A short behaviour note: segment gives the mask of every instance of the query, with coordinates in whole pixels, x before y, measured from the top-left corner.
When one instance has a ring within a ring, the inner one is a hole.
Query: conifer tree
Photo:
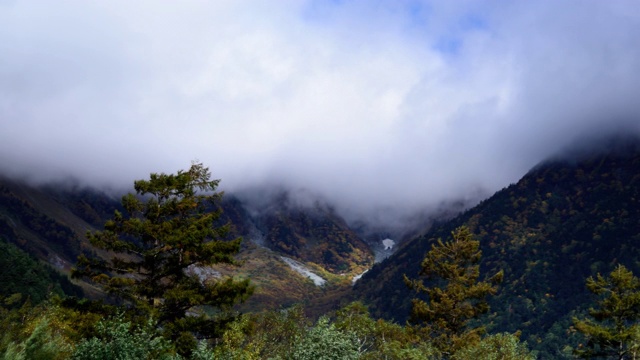
[[[423,337],[430,339],[445,357],[449,357],[459,348],[479,340],[480,336],[485,331],[483,326],[471,327],[469,321],[489,311],[489,307],[486,297],[497,293],[497,284],[501,282],[503,275],[502,270],[486,281],[479,281],[480,274],[479,265],[481,258],[478,241],[474,240],[467,227],[461,227],[452,232],[452,240],[444,242],[439,238],[422,261],[420,275],[429,280],[426,285],[422,279],[412,280],[404,276],[406,284],[418,293],[424,293],[428,296],[426,300],[418,298],[413,299],[410,320]]]
[[[606,278],[599,274],[594,278],[590,276],[587,280],[586,285],[589,291],[601,298],[597,303],[598,307],[589,309],[589,313],[593,319],[573,319],[575,328],[586,336],[587,340],[585,348],[576,351],[579,356],[586,358],[640,359],[640,279],[634,276],[632,272],[622,265],[618,265]]]
[[[88,237],[92,245],[113,254],[107,259],[80,256],[73,276],[88,278],[101,286],[110,294],[118,296],[135,309],[156,318],[165,335],[174,340],[184,349],[195,346],[194,332],[201,337],[215,336],[221,329],[221,325],[231,319],[229,312],[219,311],[216,319],[194,311],[199,306],[207,305],[219,309],[226,310],[239,301],[243,301],[253,292],[248,280],[238,281],[231,279],[202,279],[197,274],[205,266],[217,263],[234,263],[233,255],[239,251],[241,238],[225,241],[228,226],[214,226],[221,213],[216,204],[222,195],[216,189],[220,180],[210,180],[210,171],[201,164],[195,162],[188,171],[179,171],[175,174],[152,173],[149,180],[135,181],[134,187],[137,194],[128,194],[121,199],[125,214],[115,210],[114,218],[106,222],[103,231],[89,232]]]

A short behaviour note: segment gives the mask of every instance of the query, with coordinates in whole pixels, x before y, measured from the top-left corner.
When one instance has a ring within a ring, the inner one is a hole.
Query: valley
[[[402,279],[404,275],[417,276],[422,259],[436,239],[447,239],[454,229],[466,225],[479,241],[483,255],[481,273],[504,272],[504,280],[497,294],[490,299],[491,312],[480,319],[490,333],[518,333],[541,358],[562,358],[580,343],[580,335],[570,331],[573,316],[583,316],[593,301],[585,286],[585,278],[610,271],[620,264],[640,273],[640,166],[640,142],[623,140],[610,147],[607,152],[585,153],[571,159],[554,158],[540,164],[515,183],[449,220],[436,213],[430,218],[438,220],[429,228],[432,220],[426,219],[422,228],[407,231],[422,235],[395,240],[391,232],[367,233],[355,230],[327,204],[321,202],[299,207],[284,192],[259,209],[235,195],[227,195],[219,205],[223,212],[218,223],[233,225],[227,239],[244,238],[235,265],[219,264],[196,270],[202,282],[227,277],[240,280],[249,279],[256,290],[246,302],[236,305],[237,312],[249,313],[283,309],[302,304],[311,319],[329,313],[353,301],[362,301],[369,306],[372,316],[404,324],[410,312],[413,295]],[[53,186],[37,187],[4,178],[0,184],[0,228],[3,239],[67,275],[79,254],[107,254],[93,248],[87,241],[86,232],[98,230],[114,210],[121,209],[116,197],[88,189],[67,189]],[[77,295],[80,288],[88,298],[101,299],[105,295],[93,285],[75,280]],[[60,286],[70,292],[69,283],[62,281]]]

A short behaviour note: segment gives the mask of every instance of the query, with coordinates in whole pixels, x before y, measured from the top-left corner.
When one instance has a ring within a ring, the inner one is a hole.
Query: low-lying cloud
[[[316,193],[350,214],[404,214],[454,199],[497,190],[522,176],[529,168],[580,137],[613,130],[639,132],[640,56],[640,9],[634,1],[437,2],[425,1],[188,1],[161,3],[153,1],[0,1],[0,168],[5,174],[46,181],[76,178],[99,187],[130,187],[134,179],[144,178],[151,172],[171,172],[188,167],[192,159],[204,162],[229,192],[272,184]]]

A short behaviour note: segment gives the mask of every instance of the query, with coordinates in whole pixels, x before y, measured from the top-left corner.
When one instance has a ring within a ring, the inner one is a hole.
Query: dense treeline
[[[472,359],[533,359],[537,356],[519,338],[519,334],[504,333],[487,335],[485,325],[472,321],[490,310],[486,298],[495,294],[503,276],[502,271],[482,281],[479,266],[482,255],[477,242],[466,227],[453,231],[451,239],[434,243],[421,265],[421,276],[438,283],[429,287],[421,280],[404,278],[409,287],[429,295],[427,301],[414,297],[411,324],[404,326],[371,318],[365,305],[353,302],[329,316],[323,316],[312,325],[300,307],[237,316],[233,321],[224,323],[223,331],[212,337],[202,332],[200,327],[191,328],[192,335],[203,339],[186,347],[182,336],[175,338],[166,332],[167,323],[160,325],[162,313],[138,306],[111,306],[85,300],[54,298],[34,308],[28,301],[22,307],[10,309],[0,306],[0,330],[4,335],[0,341],[0,355],[5,359],[221,359]],[[640,280],[622,266],[618,266],[610,275],[587,279],[587,288],[599,297],[598,308],[590,310],[591,319],[574,318],[575,327],[585,335],[585,346],[574,351],[565,351],[566,355],[617,357],[635,359],[640,353]]]
[[[621,263],[637,274],[640,270],[640,247],[636,246],[640,238],[640,148],[637,142],[628,143],[622,142],[615,151],[602,155],[583,155],[576,160],[557,160],[540,165],[516,183],[500,191],[474,208],[447,222],[433,227],[426,235],[409,243],[390,258],[370,270],[356,286],[356,298],[363,299],[370,303],[374,315],[403,322],[409,313],[411,294],[402,281],[403,273],[411,276],[418,273],[422,258],[436,238],[445,238],[458,226],[467,225],[480,242],[483,253],[482,271],[489,273],[504,271],[504,282],[498,294],[490,300],[491,312],[483,320],[492,332],[521,332],[523,337],[544,359],[565,358],[568,349],[578,347],[581,339],[571,329],[572,317],[586,312],[592,300],[583,282],[586,278],[611,271]]]
[[[473,256],[476,252],[466,253],[464,249],[452,249],[456,241],[454,233],[454,241],[432,248],[431,255],[452,254],[438,273],[448,279],[449,285],[429,289],[442,295],[426,303],[414,302],[414,313],[425,306],[438,315],[434,318],[420,315],[422,322],[404,326],[372,318],[363,303],[352,303],[312,323],[305,315],[302,307],[240,315],[218,337],[199,341],[188,354],[180,353],[180,342],[165,338],[155,319],[143,316],[130,309],[84,300],[53,298],[36,306],[27,303],[11,310],[0,304],[0,359],[78,359],[94,360],[127,359],[131,360],[172,359],[212,360],[217,359],[403,359],[451,359],[458,360],[475,359],[528,360],[537,358],[537,353],[529,350],[516,333],[483,334],[484,326],[466,320],[456,325],[457,311],[464,313],[468,305],[479,310],[485,309],[485,303],[472,301],[491,294],[486,292],[478,298],[474,287],[494,288],[477,279]],[[584,346],[574,351],[566,351],[566,356],[585,358],[604,358],[637,359],[640,353],[640,280],[624,267],[619,266],[607,276],[587,279],[587,288],[599,298],[589,318],[574,318],[575,327],[583,334]],[[447,305],[446,298],[467,300]],[[463,247],[474,242],[462,239]],[[456,273],[466,280],[458,282]],[[462,298],[456,294],[463,289]],[[433,330],[440,334],[434,337]],[[456,286],[465,283],[470,286]],[[476,315],[470,314],[468,320]]]
[[[121,205],[119,201],[105,194],[86,188],[82,189],[76,188],[68,189],[64,187],[61,188],[51,185],[43,187],[43,190],[52,195],[55,200],[69,210],[74,214],[96,228],[102,227],[104,221],[110,217],[115,209],[121,209]]]
[[[336,312],[332,318],[322,317],[312,324],[300,307],[243,315],[233,322],[219,338],[200,341],[189,355],[179,355],[176,342],[166,340],[155,325],[155,321],[137,318],[113,308],[99,310],[99,305],[88,311],[91,305],[75,303],[81,309],[73,309],[57,298],[36,307],[27,306],[9,311],[1,309],[2,317],[0,328],[5,335],[0,342],[0,359],[91,359],[95,360],[126,359],[146,360],[159,359],[289,359],[293,360],[354,359],[440,359],[444,356],[430,343],[420,338],[410,328],[371,318],[362,303],[354,303]],[[508,334],[496,334],[458,350],[450,359],[493,358],[520,360],[534,358],[516,336]]]
[[[0,270],[0,301],[7,307],[12,308],[17,307],[27,302],[38,304],[52,294],[63,295],[82,296],[82,290],[70,282],[68,277],[58,272],[49,266],[44,264],[33,258],[0,236]]]
[[[18,237],[15,240],[18,245],[27,251],[33,253],[47,253],[46,246],[54,249],[56,253],[61,255],[70,260],[74,259],[82,252],[80,240],[76,235],[73,230],[33,208],[30,204],[19,197],[4,185],[0,184],[0,221],[5,217],[8,221],[21,223],[26,228],[46,240],[46,245],[40,246]]]
[[[210,180],[208,170],[199,163],[174,175],[156,174],[135,183],[136,195],[127,195],[102,231],[88,233],[93,246],[110,252],[81,256],[75,274],[111,295],[115,306],[61,295],[74,293],[67,279],[8,244],[0,242],[0,264],[4,270],[0,294],[0,359],[465,359],[555,359],[579,357],[633,359],[640,358],[640,280],[632,274],[640,272],[640,250],[635,244],[640,238],[640,149],[636,144],[607,155],[584,156],[578,162],[555,161],[539,166],[519,181],[450,222],[438,225],[424,236],[406,244],[396,254],[367,273],[355,289],[355,296],[368,301],[373,312],[357,301],[312,321],[301,306],[246,314],[237,313],[232,307],[253,292],[246,278],[200,277],[202,267],[217,263],[237,264],[234,257],[241,245],[220,218],[216,180]],[[58,226],[31,213],[30,206],[5,189],[0,232],[13,241],[18,238],[7,220],[48,228]],[[320,223],[318,231],[292,227],[275,216],[272,228],[294,229],[272,240],[305,234],[311,238],[341,233],[332,223]],[[295,224],[318,225],[303,215]],[[348,252],[347,243],[336,242],[335,249]],[[84,219],[95,221],[101,210]]]
[[[460,354],[487,351],[498,354],[509,348],[502,343],[514,344],[512,357],[529,353],[514,335],[489,336],[481,340],[479,328],[468,325],[477,313],[466,314],[463,321],[452,321],[449,312],[456,313],[458,305],[440,311],[443,324],[425,319],[427,323],[404,327],[371,318],[363,305],[355,303],[334,314],[333,319],[323,315],[314,325],[307,320],[301,308],[247,315],[233,314],[231,306],[252,293],[248,281],[229,278],[200,278],[197,268],[217,263],[234,263],[233,255],[240,249],[238,239],[227,239],[228,225],[216,226],[220,213],[211,209],[221,196],[215,190],[219,181],[210,179],[209,169],[194,163],[189,170],[171,174],[151,174],[150,179],[135,181],[136,193],[122,197],[122,211],[116,210],[112,219],[106,222],[103,230],[87,234],[92,246],[109,251],[109,257],[80,255],[73,277],[83,278],[120,300],[117,306],[54,297],[49,302],[33,307],[29,301],[21,307],[3,308],[2,328],[5,332],[0,348],[4,358],[139,359],[279,358],[284,359],[379,359],[460,358]],[[480,256],[477,244],[465,228],[464,238],[454,237],[454,244],[462,244],[462,251],[452,250],[462,261],[459,266],[470,273],[471,282],[477,280]],[[470,301],[483,313],[489,309],[483,299],[475,305],[478,295],[474,284],[460,283],[445,273],[435,272],[454,285],[455,291],[446,290],[445,294],[453,294],[462,287],[471,286],[460,300],[463,304]],[[448,243],[432,248],[433,253],[450,247]],[[464,304],[460,309],[462,315],[468,313]],[[495,293],[495,288],[490,286],[487,295]],[[441,332],[437,338],[431,335],[432,331]]]

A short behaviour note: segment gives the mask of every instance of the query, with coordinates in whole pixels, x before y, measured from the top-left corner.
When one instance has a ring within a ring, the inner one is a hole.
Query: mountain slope
[[[351,288],[353,277],[373,265],[374,257],[372,250],[368,246],[346,223],[343,219],[332,211],[330,207],[318,204],[303,206],[290,201],[288,193],[282,193],[278,196],[261,200],[261,206],[244,201],[233,195],[225,195],[222,202],[222,223],[229,222],[232,226],[232,236],[240,236],[244,239],[241,252],[237,257],[241,263],[241,267],[218,266],[213,269],[221,274],[244,278],[248,276],[256,287],[255,294],[240,308],[246,311],[278,308],[301,302],[306,303],[312,310],[329,308]],[[308,277],[309,271],[315,274],[316,282]]]
[[[79,254],[88,247],[83,242],[85,232],[96,227],[85,220],[86,214],[95,214],[89,203],[99,196],[86,194],[81,197],[86,205],[86,210],[75,212],[59,199],[64,198],[62,192],[54,193],[46,189],[38,188],[3,178],[0,182],[0,220],[4,225],[3,236],[24,250],[49,263],[61,269],[68,270]],[[73,202],[80,205],[79,199]]]
[[[275,250],[304,261],[319,264],[329,271],[336,273],[345,272],[349,273],[361,271],[373,264],[373,254],[365,242],[361,239],[348,227],[344,221],[331,211],[318,207],[305,211],[298,209],[284,209],[267,214],[261,221],[267,230],[266,243]]]
[[[80,288],[72,284],[67,277],[45,264],[30,256],[16,246],[6,241],[4,236],[0,236],[0,282],[0,302],[4,307],[21,305],[28,301],[33,304],[39,303],[51,294],[64,295],[82,296],[83,292]],[[7,231],[1,225],[0,231]]]
[[[238,257],[243,266],[237,267],[221,267],[207,272],[213,275],[218,274],[251,278],[257,287],[256,294],[245,307],[246,310],[272,308],[307,300],[317,297],[337,287],[350,289],[352,277],[372,265],[374,257],[367,245],[346,225],[345,221],[326,206],[297,207],[290,204],[286,194],[269,202],[267,207],[256,211],[250,211],[247,205],[232,195],[225,196],[221,205],[223,209],[222,223],[230,222],[232,226],[232,237],[240,236],[244,238],[242,250]],[[16,245],[24,251],[64,272],[68,272],[81,252],[94,251],[87,241],[85,235],[87,231],[101,229],[105,221],[113,216],[113,211],[120,208],[120,201],[115,197],[86,188],[63,186],[31,186],[23,182],[0,178],[0,237]],[[303,262],[310,270],[329,281],[327,286],[320,288],[309,279],[292,268],[281,255]],[[82,284],[91,296],[101,296],[92,287]]]
[[[481,243],[483,253],[482,272],[488,274],[503,269],[505,276],[501,291],[492,301],[492,312],[485,320],[493,332],[522,330],[524,340],[539,350],[542,358],[562,358],[562,348],[577,339],[568,336],[571,313],[585,310],[592,299],[585,288],[585,279],[589,276],[610,271],[617,264],[623,264],[640,275],[640,147],[637,142],[625,142],[605,154],[580,155],[572,160],[554,160],[538,166],[516,183],[500,191],[474,208],[447,222],[435,226],[425,235],[408,242],[391,257],[368,272],[355,287],[356,297],[367,299],[376,315],[403,321],[408,316],[412,295],[404,284],[401,276],[417,277],[421,261],[435,239],[447,239],[452,230],[464,224],[469,226]]]
[[[232,196],[223,200],[223,219],[232,223],[236,235],[284,255],[304,262],[316,264],[333,274],[346,273],[358,273],[373,265],[374,255],[368,244],[359,237],[329,206],[318,203],[309,206],[293,205],[288,193],[284,192],[270,200],[267,206],[255,209]]]

